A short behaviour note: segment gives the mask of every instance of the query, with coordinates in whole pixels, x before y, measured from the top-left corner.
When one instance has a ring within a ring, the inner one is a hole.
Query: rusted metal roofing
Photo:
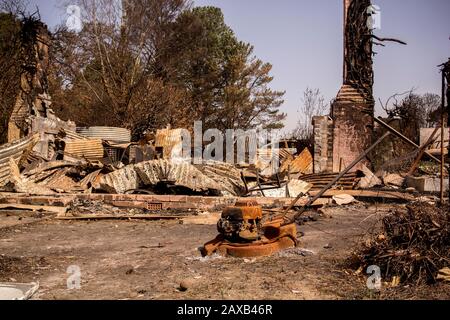
[[[297,151],[293,149],[275,149],[273,150],[269,148],[264,149],[258,149],[257,154],[256,167],[261,171],[261,175],[266,176],[272,176],[279,172],[282,165],[287,161],[293,161],[293,154]]]
[[[295,159],[284,162],[280,170],[282,172],[286,172],[290,169],[290,173],[295,174],[299,173],[302,174],[312,174],[313,172],[313,159],[312,155],[306,147]]]
[[[94,139],[98,139],[120,143],[127,143],[131,142],[131,131],[127,129],[122,128],[106,127],[92,127],[88,128],[76,128],[77,133],[89,138]]]
[[[104,150],[102,140],[96,139],[98,140],[81,140],[67,141],[66,144],[65,152],[68,156],[82,159],[86,159],[90,161],[94,161],[103,159],[104,154]]]
[[[29,137],[19,140],[15,142],[0,146],[0,186],[4,186],[8,181],[11,173],[10,164],[10,158],[17,162],[22,156],[25,151],[31,151],[34,146],[39,140],[39,135],[34,135]]]
[[[337,177],[338,173],[326,173],[322,174],[315,174],[299,176],[301,180],[312,184],[313,186],[312,190],[315,191],[321,190],[323,188],[331,182]],[[351,190],[355,188],[358,184],[360,180],[361,174],[360,172],[351,172],[344,175],[339,182],[338,181],[334,187],[343,190]]]
[[[66,136],[65,140],[71,141],[72,140],[89,140],[89,138],[78,133],[74,131],[66,130],[65,129]]]

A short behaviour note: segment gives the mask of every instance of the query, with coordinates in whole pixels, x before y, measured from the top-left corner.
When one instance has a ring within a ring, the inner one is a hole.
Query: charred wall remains
[[[11,142],[22,138],[28,135],[30,128],[29,117],[33,115],[46,117],[51,104],[51,99],[48,93],[48,84],[46,72],[49,64],[49,57],[48,53],[50,40],[50,35],[46,27],[42,22],[32,17],[28,17],[23,19],[21,31],[21,45],[20,52],[21,68],[20,85],[8,126],[8,141]]]

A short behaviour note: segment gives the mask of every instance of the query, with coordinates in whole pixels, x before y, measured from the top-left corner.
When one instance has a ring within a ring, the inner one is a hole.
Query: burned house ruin
[[[32,16],[23,19],[20,34],[21,39],[20,58],[21,68],[20,83],[10,119],[8,125],[8,142],[11,143],[36,133],[40,135],[40,140],[35,150],[48,159],[52,158],[53,154],[49,144],[54,143],[55,136],[61,129],[65,129],[75,131],[75,123],[71,122],[65,122],[56,117],[51,107],[52,102],[49,92],[47,73],[49,68],[49,48],[51,41],[51,36],[46,25],[36,18]]]

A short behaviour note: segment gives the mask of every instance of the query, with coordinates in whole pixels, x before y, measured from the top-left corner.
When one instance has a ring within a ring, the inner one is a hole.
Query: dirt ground
[[[450,299],[450,286],[445,284],[413,288],[409,287],[389,288],[384,286],[380,293],[367,290],[365,275],[356,276],[353,271],[344,269],[343,263],[350,253],[362,240],[367,231],[373,230],[380,218],[388,212],[391,207],[384,205],[327,208],[317,221],[311,221],[298,228],[304,235],[299,248],[282,252],[274,256],[254,259],[224,258],[217,256],[202,259],[197,248],[217,235],[215,225],[183,225],[176,221],[98,221],[82,222],[60,221],[40,215],[17,212],[0,213],[0,281],[40,282],[40,289],[33,299],[164,299],[230,299],[237,300],[246,299],[307,300],[314,299]],[[81,289],[67,290],[67,280],[72,275],[66,272],[70,266],[79,266],[81,274]],[[188,290],[183,292],[178,289],[182,281],[187,282]]]

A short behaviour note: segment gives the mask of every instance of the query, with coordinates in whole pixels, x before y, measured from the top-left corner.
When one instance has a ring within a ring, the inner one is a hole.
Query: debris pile
[[[110,170],[102,164],[90,162],[79,159],[78,161],[66,161],[62,160],[45,162],[35,162],[21,167],[11,158],[9,162],[10,172],[9,180],[2,189],[9,192],[26,193],[40,195],[47,195],[57,193],[90,193],[100,175],[104,171]]]
[[[382,220],[382,232],[372,239],[367,241],[359,251],[354,253],[350,261],[351,267],[365,269],[369,266],[375,265],[381,268],[383,279],[392,279],[393,282],[400,281],[400,283],[434,283],[438,278],[439,271],[450,265],[450,214],[449,207],[440,208],[419,202],[407,206],[405,211],[396,210]]]
[[[64,216],[76,216],[90,214],[115,214],[119,213],[120,209],[114,206],[108,205],[101,201],[84,200],[78,199],[74,199],[70,204],[67,211],[67,214],[64,214]]]
[[[14,192],[35,195],[48,195],[56,193],[76,194],[83,193],[138,194],[149,194],[221,196],[246,196],[257,190],[265,196],[262,190],[286,188],[289,184],[292,194],[281,192],[280,197],[297,195],[296,188],[292,185],[305,184],[301,179],[302,175],[312,172],[313,157],[307,148],[300,152],[291,148],[281,148],[275,151],[261,149],[259,153],[270,153],[271,157],[261,157],[255,165],[244,167],[216,161],[204,161],[199,164],[173,157],[174,149],[178,150],[182,142],[180,129],[170,129],[158,130],[156,134],[142,143],[131,143],[131,131],[120,128],[99,127],[89,128],[78,128],[74,131],[57,127],[51,132],[47,132],[47,136],[53,137],[43,141],[38,133],[9,144],[0,147],[0,190],[4,192]],[[274,164],[280,160],[280,167]]]
[[[86,128],[77,132],[60,129],[55,135],[55,144],[50,143],[45,149],[49,152],[43,153],[38,134],[0,147],[0,191],[36,195],[108,193],[113,194],[183,195],[238,197],[253,197],[290,198],[300,195],[313,196],[338,177],[339,173],[312,174],[313,157],[308,149],[281,148],[277,150],[259,150],[257,154],[270,153],[271,157],[258,158],[254,165],[243,166],[214,161],[204,161],[198,164],[188,160],[173,158],[173,150],[179,147],[180,139],[173,138],[179,130],[175,129],[170,135],[171,139],[156,139],[160,133],[143,144],[124,141],[130,138],[122,128],[106,128],[96,127],[95,130]],[[322,197],[329,198],[345,195],[357,198],[384,198],[404,200],[410,200],[405,188],[411,179],[407,179],[402,175],[383,172],[372,173],[367,167],[363,166],[358,170],[345,174],[334,184],[328,190]],[[422,180],[414,180],[409,183],[420,189]],[[91,136],[83,136],[87,131]],[[280,160],[279,166],[273,164]]]

